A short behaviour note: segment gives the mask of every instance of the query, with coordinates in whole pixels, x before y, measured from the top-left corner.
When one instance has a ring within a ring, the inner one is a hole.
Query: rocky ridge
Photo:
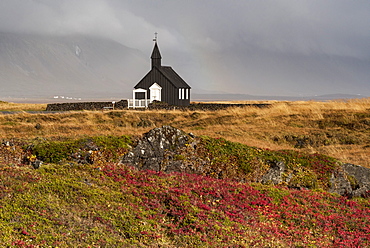
[[[159,171],[167,173],[174,172],[178,172],[193,173],[213,176],[217,178],[223,178],[230,177],[230,173],[226,173],[219,168],[212,167],[213,161],[208,157],[199,156],[200,148],[200,138],[170,126],[162,126],[164,127],[152,129],[141,138],[137,143],[123,158],[122,163],[133,166],[141,170],[148,170]],[[328,192],[335,193],[345,196],[353,197],[362,196],[367,196],[370,191],[370,169],[361,166],[350,164],[340,164],[331,172],[330,183]],[[292,187],[302,189],[306,186],[299,186],[299,183],[293,183],[292,179],[299,169],[288,169],[286,165],[283,161],[266,161],[267,167],[262,174],[256,176],[253,181],[265,184],[272,184],[276,185],[283,184]],[[234,179],[240,181],[245,181],[245,177],[235,174],[228,179]]]

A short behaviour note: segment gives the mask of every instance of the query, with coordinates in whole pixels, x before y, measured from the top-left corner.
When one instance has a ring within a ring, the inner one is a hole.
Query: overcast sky
[[[61,35],[78,33],[102,36],[114,39],[127,46],[138,49],[149,56],[153,46],[152,40],[154,32],[158,32],[158,42],[162,55],[164,64],[171,65],[194,89],[225,92],[265,95],[305,95],[335,93],[370,94],[370,0],[191,0],[27,0],[0,0],[0,31],[39,33]]]

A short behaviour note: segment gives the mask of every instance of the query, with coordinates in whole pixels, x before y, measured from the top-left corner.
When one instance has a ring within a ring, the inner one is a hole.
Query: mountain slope
[[[233,85],[234,89],[234,93],[240,93],[264,95],[272,95],[303,96],[331,94],[339,93],[342,94],[351,94],[355,95],[360,94],[366,95],[370,94],[369,88],[370,68],[370,60],[367,58],[359,58],[310,52],[306,54],[296,53],[289,53],[282,51],[277,52],[262,49],[258,47],[246,47],[242,46],[235,50],[241,51],[237,53],[232,50],[226,50],[221,56],[223,62],[228,65],[232,65],[227,68],[222,75],[225,81],[231,81],[235,82]]]
[[[36,35],[0,33],[0,84],[1,88],[0,97],[15,96],[42,97],[56,95],[66,95],[84,97],[129,96],[132,88],[146,71],[148,66],[148,59],[138,51],[111,40],[77,35],[73,36],[56,37]]]

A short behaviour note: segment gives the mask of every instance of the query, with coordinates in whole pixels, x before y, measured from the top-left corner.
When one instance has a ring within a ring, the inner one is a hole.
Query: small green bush
[[[48,141],[35,145],[32,149],[35,156],[45,162],[52,163],[57,163],[63,160],[68,158],[72,153],[72,152],[77,150],[77,146],[76,146],[75,142],[71,141],[59,142]]]
[[[74,152],[75,153],[80,152],[85,153],[91,150],[98,150],[105,151],[110,153],[113,159],[117,159],[118,154],[116,155],[115,151],[122,148],[128,148],[132,141],[128,136],[97,136],[95,137],[88,137],[76,140],[58,141],[42,141],[38,143],[33,145],[32,149],[32,153],[37,156],[37,158],[45,162],[50,163],[58,163],[64,160],[68,160]]]

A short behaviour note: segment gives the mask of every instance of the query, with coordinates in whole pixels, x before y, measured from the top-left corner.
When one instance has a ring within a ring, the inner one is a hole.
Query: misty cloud
[[[62,1],[35,0],[31,1],[11,0],[13,1],[1,1],[1,12],[4,12],[6,15],[1,14],[1,29],[7,31],[30,32],[55,34],[60,35],[73,33],[90,34],[105,35],[116,32],[121,32],[122,28],[121,21],[115,17],[113,9],[104,1],[89,1],[85,0],[77,1],[68,0]]]
[[[316,82],[315,86],[328,83],[324,88],[328,91],[335,85],[345,85],[344,81],[337,84],[342,76],[348,81],[355,80],[362,86],[353,90],[370,92],[369,74],[364,69],[370,62],[370,1],[366,0],[351,1],[343,0],[301,0],[297,1],[287,0],[242,1],[232,0],[177,1],[159,0],[154,1],[146,0],[57,0],[1,0],[0,5],[0,31],[36,33],[59,35],[78,33],[101,36],[113,39],[123,44],[149,54],[152,48],[150,43],[154,32],[159,32],[160,49],[164,51],[165,60],[189,75],[189,79],[198,83],[201,89],[212,83],[217,89],[227,91],[229,86],[223,82],[229,78],[246,93],[263,94],[266,84],[275,93],[279,87],[287,87],[304,82],[306,89],[309,82]],[[338,90],[347,91],[347,87],[341,86]],[[291,92],[280,90],[281,93]],[[299,92],[298,88],[292,94]],[[326,66],[326,70],[319,67]],[[257,81],[261,86],[255,85]]]

